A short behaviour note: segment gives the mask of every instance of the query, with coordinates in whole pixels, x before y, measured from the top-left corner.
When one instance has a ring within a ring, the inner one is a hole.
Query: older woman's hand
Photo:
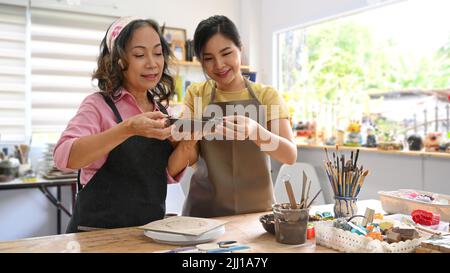
[[[130,136],[137,135],[149,138],[153,138],[161,140],[165,140],[171,136],[172,126],[167,126],[167,116],[161,112],[147,112],[132,117],[124,121],[124,125],[126,129]]]

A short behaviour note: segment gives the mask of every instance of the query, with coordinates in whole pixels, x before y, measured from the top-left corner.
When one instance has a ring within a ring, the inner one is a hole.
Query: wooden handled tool
[[[292,187],[290,182],[289,181],[285,181],[285,187],[287,192],[291,207],[291,209],[296,209],[297,207],[297,202],[296,202]]]

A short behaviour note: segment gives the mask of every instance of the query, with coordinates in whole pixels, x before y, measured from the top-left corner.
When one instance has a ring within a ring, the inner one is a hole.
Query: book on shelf
[[[185,57],[186,61],[191,62],[193,62],[195,57],[194,47],[194,43],[193,40],[189,39],[187,39],[185,43],[185,52],[186,56]]]

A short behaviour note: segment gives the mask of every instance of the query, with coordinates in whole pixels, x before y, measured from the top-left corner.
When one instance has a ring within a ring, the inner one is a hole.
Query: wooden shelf
[[[174,64],[180,66],[192,66],[201,67],[201,66],[200,62],[196,61],[190,62],[192,61],[175,61]],[[246,70],[250,70],[250,67],[246,65],[241,65],[241,69]]]
[[[174,62],[175,65],[182,66],[196,66],[200,67],[202,65],[197,61],[178,61],[178,60]]]
[[[349,151],[358,149],[365,152],[385,154],[399,155],[412,156],[426,157],[443,158],[450,158],[450,153],[440,152],[427,152],[423,150],[421,151],[397,150],[384,150],[376,148],[359,147],[339,146],[339,150],[344,150]],[[326,148],[329,150],[335,150],[335,146],[321,145],[305,144],[301,143],[298,139],[295,139],[298,148],[302,148],[321,149]]]

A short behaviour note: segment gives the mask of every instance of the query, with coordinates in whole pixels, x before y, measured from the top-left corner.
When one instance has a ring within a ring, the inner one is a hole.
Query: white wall
[[[199,0],[79,0],[80,5],[67,5],[66,1],[48,0],[31,0],[31,6],[40,7],[47,7],[66,10],[107,14],[121,16],[126,16],[135,15],[153,19],[162,25],[165,22],[167,26],[178,27],[186,29],[188,38],[192,38],[197,24],[202,20],[212,15],[219,14],[226,15],[238,25],[240,25],[240,0],[215,0],[211,1]],[[12,1],[10,0],[0,0],[0,2],[5,1]]]

